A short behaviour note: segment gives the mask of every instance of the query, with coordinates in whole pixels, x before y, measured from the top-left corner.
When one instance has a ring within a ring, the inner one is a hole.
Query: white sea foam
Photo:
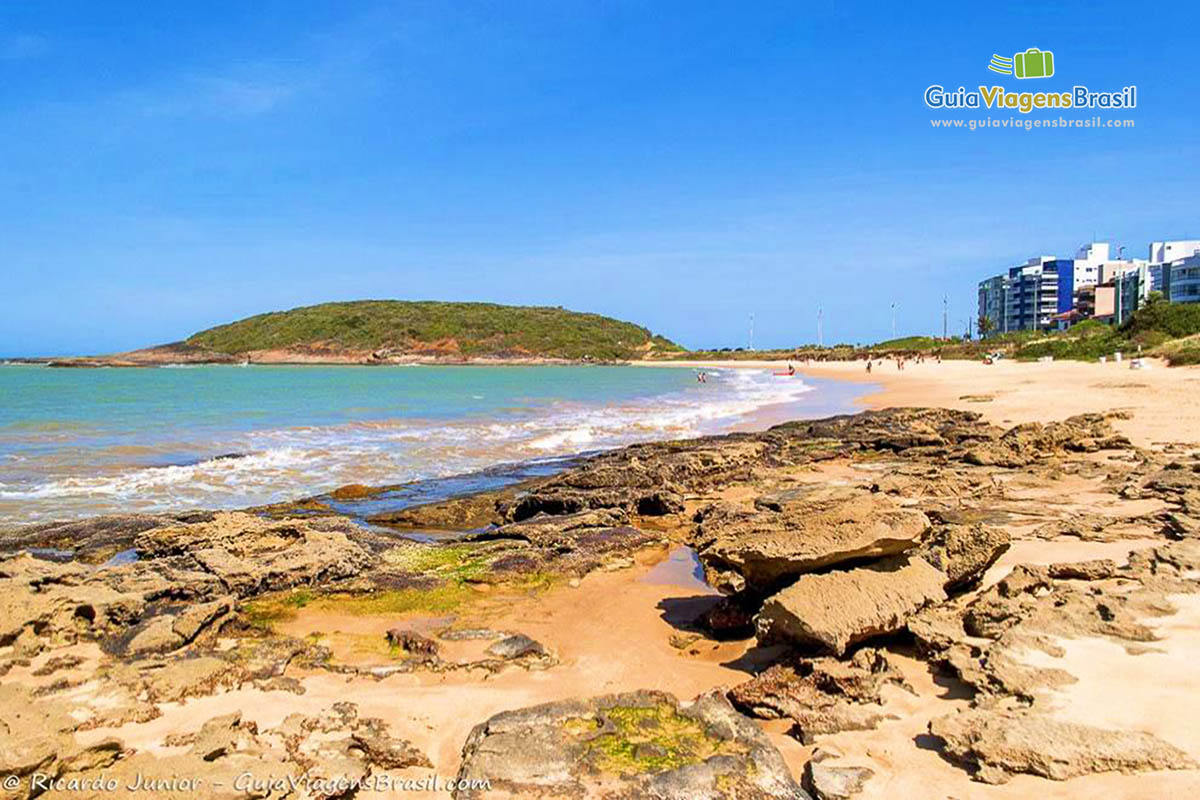
[[[336,425],[295,427],[255,431],[208,444],[212,453],[239,452],[241,457],[212,459],[186,465],[137,467],[81,474],[60,474],[0,485],[0,517],[18,514],[27,519],[68,516],[107,510],[161,510],[183,507],[240,507],[318,493],[346,483],[388,484],[451,475],[507,462],[549,458],[665,437],[678,438],[722,431],[765,406],[793,402],[812,389],[798,378],[779,378],[757,370],[709,370],[709,384],[605,405],[560,402],[537,408],[504,409],[483,417],[452,420],[412,419],[350,422]]]

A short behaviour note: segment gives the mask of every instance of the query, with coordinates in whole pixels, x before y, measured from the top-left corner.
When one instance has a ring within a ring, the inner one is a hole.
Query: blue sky
[[[742,346],[753,311],[756,346],[785,346],[815,339],[817,307],[824,308],[825,341],[869,341],[891,336],[890,303],[898,302],[900,333],[939,332],[943,292],[948,295],[953,330],[974,314],[975,281],[1033,254],[1069,254],[1095,235],[1142,257],[1149,240],[1200,235],[1195,177],[1200,174],[1194,4],[1044,3],[968,14],[960,4],[544,2],[288,3],[7,3],[0,15],[0,355],[102,352],[179,339],[193,331],[253,313],[330,300],[387,297],[560,305],[631,319],[691,346]],[[931,117],[984,117],[986,112],[937,113],[924,106],[922,93],[932,82],[951,87],[998,83],[1012,90],[1139,87],[1134,130],[933,130]],[[1010,54],[1034,46],[1054,51],[1058,76],[1044,81],[1016,81],[986,71],[991,53]]]

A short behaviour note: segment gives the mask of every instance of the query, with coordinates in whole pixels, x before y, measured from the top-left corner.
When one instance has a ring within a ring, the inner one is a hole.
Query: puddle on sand
[[[134,548],[130,548],[119,552],[115,554],[107,561],[100,565],[100,568],[104,568],[120,566],[136,563],[139,559],[138,551]]]
[[[717,591],[709,587],[705,581],[702,567],[694,550],[686,546],[676,546],[670,552],[667,558],[653,566],[641,579],[644,583],[675,586],[698,590],[716,595]]]

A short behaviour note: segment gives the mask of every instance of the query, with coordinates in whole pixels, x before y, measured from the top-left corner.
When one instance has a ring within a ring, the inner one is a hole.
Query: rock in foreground
[[[894,632],[903,627],[910,616],[928,605],[945,600],[946,575],[919,557],[902,556],[883,560],[869,566],[840,572],[804,576],[791,586],[766,600],[756,621],[759,638],[765,642],[789,642],[825,647],[840,656],[853,644],[878,635]]]
[[[749,715],[764,719],[790,718],[795,724],[790,733],[809,745],[819,736],[843,731],[872,729],[885,719],[881,690],[886,683],[903,684],[903,680],[884,652],[865,647],[858,649],[850,659],[842,660],[827,656],[815,658],[795,657],[775,664],[753,678],[730,689],[728,695],[734,705]]]
[[[903,507],[887,496],[858,489],[835,487],[810,490],[779,498],[759,498],[757,511],[747,512],[719,505],[705,512],[694,540],[709,583],[723,593],[768,593],[804,574],[847,562],[897,554],[909,549],[931,524],[921,511]]]
[[[1058,720],[1034,713],[971,710],[935,719],[930,724],[930,732],[945,741],[947,754],[976,768],[975,779],[989,783],[1004,783],[1015,773],[1028,773],[1056,780],[1063,780],[1090,773],[1113,771],[1128,773],[1153,770],[1196,768],[1196,763],[1181,750],[1148,733],[1112,730]]]
[[[672,696],[661,692],[641,691],[632,693],[550,703],[496,715],[474,729],[464,747],[458,781],[490,780],[490,790],[461,790],[455,798],[640,797],[685,800],[703,798],[808,800],[808,795],[793,781],[780,754],[755,724],[734,710],[720,693],[709,693],[683,705]]]

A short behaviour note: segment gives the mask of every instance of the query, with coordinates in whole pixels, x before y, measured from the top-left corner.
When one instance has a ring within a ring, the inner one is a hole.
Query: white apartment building
[[[1080,287],[1095,285],[1104,281],[1103,273],[1105,265],[1110,261],[1110,244],[1101,242],[1094,242],[1081,246],[1078,250],[1074,260],[1073,279],[1073,289],[1077,291]]]
[[[1200,240],[1176,240],[1170,241],[1152,242],[1149,247],[1149,253],[1148,260],[1151,265],[1165,263],[1190,256],[1200,249]]]
[[[1200,240],[1174,240],[1171,241],[1152,242],[1149,247],[1149,263],[1148,272],[1150,280],[1149,291],[1158,291],[1169,297],[1170,293],[1169,283],[1171,275],[1164,271],[1164,266],[1193,255],[1200,249]]]

